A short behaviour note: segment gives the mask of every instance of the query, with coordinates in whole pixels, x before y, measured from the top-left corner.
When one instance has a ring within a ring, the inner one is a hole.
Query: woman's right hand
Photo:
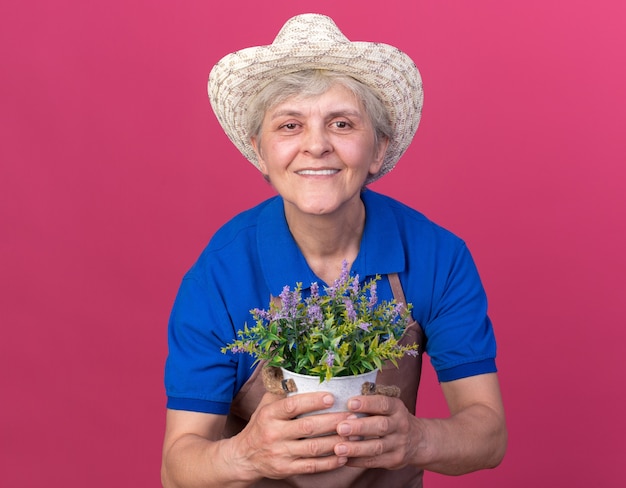
[[[330,407],[334,402],[333,396],[327,392],[301,394],[287,397],[266,393],[244,430],[233,438],[230,460],[237,469],[248,470],[251,478],[268,478],[279,479],[298,474],[309,474],[333,470],[343,466],[347,463],[347,458],[336,456],[333,450],[335,445],[345,439],[336,434],[337,425],[349,416],[348,412],[321,414],[298,418],[298,415]]]
[[[246,487],[263,478],[281,479],[294,475],[330,471],[345,465],[348,458],[334,455],[335,444],[348,440],[336,434],[337,424],[351,416],[350,412],[321,414],[300,418],[295,418],[302,414],[326,408],[333,404],[333,396],[327,393],[306,393],[290,397],[266,393],[247,425],[240,433],[231,438],[221,438],[226,422],[226,416],[168,409],[163,450],[162,481],[164,488]]]

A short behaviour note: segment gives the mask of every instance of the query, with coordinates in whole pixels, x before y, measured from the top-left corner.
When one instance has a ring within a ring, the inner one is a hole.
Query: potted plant
[[[250,328],[247,324],[238,333],[238,339],[223,348],[221,352],[248,353],[256,357],[256,361],[266,361],[266,366],[282,368],[284,374],[314,376],[317,383],[327,383],[332,379],[371,373],[373,378],[386,360],[397,366],[398,360],[406,354],[417,355],[418,344],[402,345],[399,342],[409,322],[411,305],[402,304],[395,301],[379,301],[377,295],[378,276],[361,286],[358,275],[351,277],[344,260],[341,275],[332,286],[321,292],[317,283],[311,283],[310,293],[304,298],[300,282],[292,289],[285,285],[278,299],[271,302],[268,310],[258,309],[250,310],[256,324]]]

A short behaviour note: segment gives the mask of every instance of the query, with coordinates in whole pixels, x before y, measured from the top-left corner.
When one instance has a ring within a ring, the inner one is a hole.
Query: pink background
[[[315,11],[330,14],[352,40],[376,40],[396,45],[414,57],[426,82],[423,121],[413,145],[395,170],[373,186],[417,208],[467,240],[483,276],[499,341],[499,367],[510,432],[509,452],[500,468],[454,479],[427,473],[428,487],[624,486],[626,370],[623,358],[625,343],[625,258],[626,67],[625,4],[620,0],[430,1],[247,1],[241,2],[112,0],[105,2],[41,1],[3,2],[0,8],[0,418],[0,485],[10,487],[158,487],[164,415],[163,366],[166,353],[166,320],[180,280],[217,227],[233,215],[273,193],[227,140],[210,109],[204,86],[211,66],[225,53],[254,44],[271,42],[281,23],[296,13]],[[429,366],[418,405],[421,415],[445,416],[445,406]]]

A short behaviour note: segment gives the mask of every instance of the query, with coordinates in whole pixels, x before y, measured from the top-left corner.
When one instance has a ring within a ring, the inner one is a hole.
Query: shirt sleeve
[[[219,414],[227,414],[232,400],[237,369],[231,355],[225,355],[220,352],[221,347],[232,340],[233,334],[227,337],[227,328],[223,326],[230,323],[225,307],[221,305],[217,294],[206,282],[189,273],[182,282],[171,313],[168,329],[168,356],[165,369],[165,385],[168,398],[167,408]]]
[[[474,262],[465,244],[461,242],[453,254],[444,274],[440,274],[436,291],[433,296],[433,305],[431,317],[424,327],[427,340],[426,349],[440,382],[445,382],[485,373],[496,372],[496,344],[492,324],[487,314],[487,298]]]

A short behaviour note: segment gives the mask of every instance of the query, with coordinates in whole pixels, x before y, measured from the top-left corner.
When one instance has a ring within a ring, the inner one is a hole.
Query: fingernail
[[[348,450],[346,446],[341,444],[340,444],[336,446],[335,447],[335,454],[338,456],[343,456],[347,454]]]
[[[348,406],[350,410],[358,410],[361,406],[361,401],[359,400],[354,399],[349,401]]]
[[[334,402],[334,396],[332,395],[325,395],[323,398],[323,403],[328,406],[332,405]]]
[[[350,434],[351,430],[350,426],[346,424],[340,424],[337,429],[338,434],[341,435],[345,436],[349,434]]]

